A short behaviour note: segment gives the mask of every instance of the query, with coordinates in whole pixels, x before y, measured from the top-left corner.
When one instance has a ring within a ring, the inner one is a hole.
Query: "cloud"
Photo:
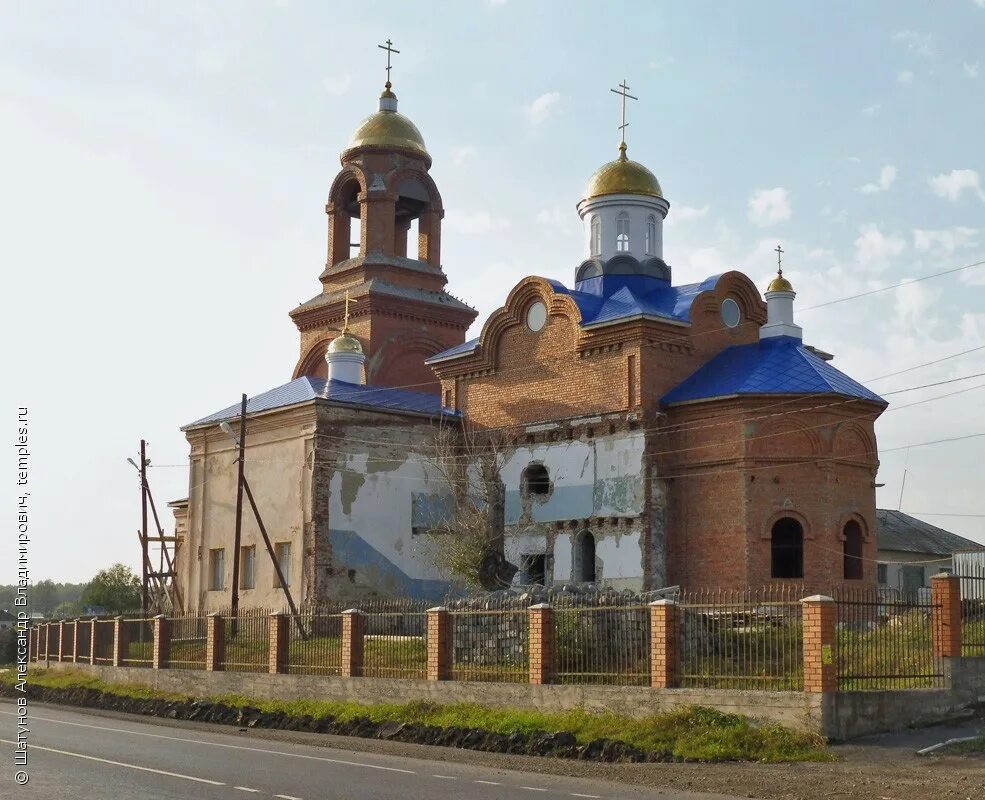
[[[475,146],[469,145],[464,145],[452,148],[451,155],[452,163],[456,166],[461,166],[475,154],[476,150]]]
[[[875,103],[862,109],[861,113],[865,116],[872,117],[878,114],[881,110],[881,103]]]
[[[925,253],[935,256],[949,256],[962,249],[977,247],[980,230],[976,228],[958,226],[946,229],[936,230],[913,229],[913,241],[914,247],[918,252]]]
[[[792,214],[788,191],[780,186],[770,189],[762,189],[754,192],[748,202],[748,218],[754,223],[762,227],[768,226],[790,219]]]
[[[352,76],[349,74],[343,74],[345,75],[325,77],[323,81],[324,88],[331,94],[336,95],[342,95],[348,92],[352,83]]]
[[[901,84],[905,85],[909,85],[913,83],[914,77],[914,73],[909,70],[901,70],[897,75],[897,81]]]
[[[980,177],[977,171],[970,169],[959,169],[946,173],[942,173],[928,180],[934,193],[940,197],[945,198],[953,202],[959,200],[963,193],[967,190],[975,194],[985,202],[985,193],[980,186]]]
[[[540,209],[535,216],[535,220],[538,225],[547,230],[549,235],[562,234],[566,235],[574,232],[574,222],[577,217],[567,210],[562,210],[558,205],[553,207]]]
[[[979,77],[980,73],[980,62],[976,62],[970,63],[963,63],[963,70],[968,77],[974,79]]]
[[[868,194],[884,192],[888,190],[895,180],[897,175],[897,170],[895,166],[891,165],[884,165],[881,170],[877,181],[865,184],[857,189],[862,193]]]
[[[710,210],[710,205],[707,204],[700,208],[687,206],[682,206],[674,208],[668,219],[672,218],[677,221],[690,221],[706,217]]]
[[[657,59],[649,61],[649,68],[652,70],[659,70],[676,62],[674,56],[664,56]]]
[[[525,107],[525,111],[529,122],[535,129],[543,124],[553,112],[556,108],[560,100],[561,95],[558,91],[553,91],[542,94]]]
[[[933,38],[931,34],[921,33],[909,30],[902,30],[894,33],[892,39],[906,47],[910,51],[922,57],[929,57],[934,55]]]
[[[860,226],[859,235],[855,242],[856,258],[860,265],[868,269],[881,270],[887,266],[888,260],[901,254],[907,247],[906,242],[902,237],[892,234],[884,234],[875,223]]]
[[[467,235],[482,235],[500,231],[509,227],[510,223],[508,219],[494,216],[485,211],[477,211],[471,213],[451,210],[447,213],[445,224],[448,229]]]

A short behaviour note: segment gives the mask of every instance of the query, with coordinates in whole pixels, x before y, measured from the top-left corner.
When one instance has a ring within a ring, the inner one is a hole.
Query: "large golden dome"
[[[624,142],[619,148],[620,152],[619,158],[602,166],[590,179],[585,190],[584,199],[617,194],[635,194],[663,198],[662,190],[657,179],[649,169],[637,162],[628,159],[626,155],[626,146]]]
[[[422,135],[415,125],[405,116],[396,111],[396,95],[387,88],[382,94],[380,100],[380,110],[367,118],[359,125],[345,151],[348,152],[358,148],[369,148],[392,149],[408,151],[425,159],[430,162],[431,158],[426,148]]]

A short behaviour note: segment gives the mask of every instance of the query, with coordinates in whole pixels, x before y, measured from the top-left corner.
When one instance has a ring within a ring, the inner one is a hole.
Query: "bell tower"
[[[445,291],[447,280],[440,260],[440,229],[444,212],[441,197],[429,171],[432,161],[417,126],[397,110],[397,98],[389,78],[392,42],[386,43],[388,79],[379,100],[378,111],[362,121],[341,156],[341,168],[330,189],[325,209],[328,217],[328,258],[320,277],[322,292],[290,312],[301,334],[301,354],[293,375],[327,376],[326,355],[329,344],[342,331],[347,291],[354,304],[347,331],[360,342],[366,357],[366,383],[371,385],[397,386],[438,393],[440,384],[424,360],[461,342],[478,312]]]

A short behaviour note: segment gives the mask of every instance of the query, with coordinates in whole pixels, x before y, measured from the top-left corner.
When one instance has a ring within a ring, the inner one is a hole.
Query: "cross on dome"
[[[778,275],[782,277],[782,256],[784,252],[780,244],[774,249],[778,256]]]
[[[357,301],[351,298],[348,288],[345,292],[344,299],[345,304],[343,325],[342,330],[342,334],[347,334],[349,330],[350,304],[355,304]]]
[[[630,88],[625,79],[620,83],[617,88],[609,90],[621,97],[621,125],[617,127],[621,131],[620,154],[620,158],[625,160],[626,154],[625,130],[629,124],[626,120],[626,99],[638,100],[639,98],[628,93]]]
[[[387,63],[386,67],[387,77],[385,88],[388,90],[392,88],[392,84],[390,78],[391,66],[391,54],[400,54],[400,51],[393,48],[393,42],[388,38],[385,44],[378,45],[378,49],[384,49],[387,53]]]

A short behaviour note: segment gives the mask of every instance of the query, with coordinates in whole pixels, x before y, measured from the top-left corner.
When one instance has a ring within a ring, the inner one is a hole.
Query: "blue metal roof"
[[[406,412],[431,415],[454,414],[458,412],[443,408],[439,396],[410,390],[362,385],[307,376],[303,376],[283,385],[249,398],[247,404],[247,414],[276,409],[318,399],[339,403],[353,404],[385,411]],[[238,403],[188,424],[185,428],[214,423],[238,417],[241,408]]]
[[[604,275],[577,282],[573,290],[552,279],[547,279],[555,293],[568,295],[574,300],[581,314],[581,326],[585,327],[643,316],[661,318],[680,323],[690,323],[690,312],[694,299],[702,292],[714,289],[721,275],[714,275],[699,283],[672,286],[669,281],[644,275]],[[474,339],[431,356],[426,363],[432,363],[473,352],[479,343],[479,339]]]
[[[884,405],[889,404],[883,399],[806,349],[798,338],[791,337],[772,337],[753,344],[733,346],[722,351],[662,398],[663,404],[670,404],[738,395],[785,394],[835,394],[868,400]]]

